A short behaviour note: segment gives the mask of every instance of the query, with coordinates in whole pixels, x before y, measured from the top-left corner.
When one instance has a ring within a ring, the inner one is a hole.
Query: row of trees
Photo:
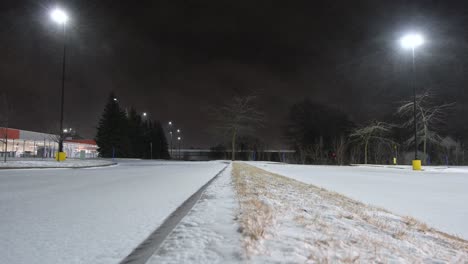
[[[114,94],[110,94],[109,98],[105,107],[97,129],[96,141],[98,146],[98,150],[101,157],[140,158],[151,159],[166,159],[170,158],[168,150],[167,140],[162,126],[159,121],[152,121],[145,118],[138,114],[136,110],[132,107],[127,113],[120,105]]]
[[[288,119],[288,124],[285,129],[285,137],[296,151],[296,159],[297,163],[334,164],[359,163],[378,163],[383,164],[392,163],[395,157],[399,163],[406,163],[414,157],[414,100],[402,101],[394,114],[384,121],[372,121],[359,127],[350,121],[345,113],[331,107],[314,103],[308,100],[292,105]],[[416,97],[416,115],[418,142],[418,153],[424,164],[461,164],[464,160],[463,144],[452,139],[445,129],[444,121],[454,104],[441,104],[436,102],[436,96],[427,90]]]

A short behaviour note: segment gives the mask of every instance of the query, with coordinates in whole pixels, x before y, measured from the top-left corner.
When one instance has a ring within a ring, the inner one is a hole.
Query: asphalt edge
[[[70,167],[57,167],[53,166],[39,167],[0,167],[0,170],[9,170],[28,169],[73,169],[92,168],[105,167],[117,165],[119,164],[117,162],[113,162],[113,163],[97,165],[82,166]]]
[[[197,203],[207,187],[215,180],[232,164],[230,162],[212,178],[187,199],[174,211],[168,216],[158,228],[154,231],[141,243],[126,257],[119,264],[145,264],[149,259],[159,248],[180,222],[190,211],[196,203]]]

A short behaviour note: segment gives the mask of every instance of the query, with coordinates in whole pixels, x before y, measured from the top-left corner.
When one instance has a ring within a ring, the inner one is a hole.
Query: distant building
[[[0,127],[0,140],[1,144],[0,155],[2,158],[6,155],[9,157],[53,158],[58,150],[58,135],[23,130],[17,129]],[[96,158],[98,155],[96,141],[89,139],[64,139],[64,150],[69,158]],[[7,144],[4,143],[6,137],[7,139]]]

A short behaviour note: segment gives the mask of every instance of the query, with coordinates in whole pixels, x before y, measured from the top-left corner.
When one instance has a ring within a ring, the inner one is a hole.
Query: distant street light
[[[172,147],[173,136],[172,127],[172,121],[169,121],[168,123],[169,127],[170,139],[170,153],[171,159],[173,154]]]
[[[60,124],[59,152],[57,156],[57,161],[61,162],[61,160],[65,159],[65,153],[63,153],[63,126],[64,104],[64,98],[65,76],[66,54],[66,28],[65,26],[69,19],[67,13],[61,9],[57,8],[52,10],[50,14],[51,19],[55,22],[63,27],[63,46],[62,69],[62,78],[61,101]]]
[[[178,142],[178,155],[179,159],[182,159],[181,154],[181,138],[180,136],[177,138]]]
[[[424,44],[424,38],[419,34],[407,34],[400,39],[400,45],[405,49],[411,49],[412,53],[412,75],[411,84],[413,87],[414,102],[413,103],[414,132],[415,148],[415,157],[413,163],[413,170],[420,170],[421,164],[420,166],[421,161],[418,158],[418,145],[417,136],[416,103],[416,85],[414,80],[415,70],[415,49],[423,44]]]
[[[153,159],[152,140],[150,132],[149,133],[150,127],[150,123],[148,119],[149,114],[147,112],[143,112],[142,114],[143,118],[145,121],[147,130],[144,130],[147,132],[145,132],[146,134],[145,135],[149,137],[150,141],[149,143],[150,153],[150,159]]]

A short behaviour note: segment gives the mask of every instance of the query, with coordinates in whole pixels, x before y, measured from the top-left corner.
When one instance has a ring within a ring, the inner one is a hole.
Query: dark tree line
[[[343,151],[343,145],[355,125],[351,122],[346,114],[339,110],[322,104],[315,103],[308,99],[303,101],[295,104],[290,109],[287,122],[285,129],[285,138],[296,152],[297,162],[302,163],[316,163],[321,164],[333,162],[342,156],[336,157],[338,151]]]
[[[370,120],[364,124],[356,125],[351,122],[346,113],[334,108],[307,100],[293,104],[290,109],[284,133],[289,144],[296,152],[295,162],[299,163],[324,164],[338,164],[361,163],[391,164],[395,162],[399,164],[409,164],[414,157],[414,150],[415,142],[414,137],[413,100],[400,102],[394,113],[390,113],[382,120]],[[467,163],[465,152],[468,150],[465,142],[468,137],[459,129],[449,129],[446,121],[455,105],[450,103],[438,102],[435,95],[427,91],[417,96],[416,105],[416,121],[418,125],[418,140],[417,144],[419,156],[424,164],[451,164],[458,165]]]
[[[99,155],[102,157],[135,158],[154,159],[169,159],[168,146],[164,131],[160,122],[148,120],[137,113],[133,107],[127,114],[121,107],[114,94],[110,94],[108,101],[105,107],[97,129],[96,141],[98,146]]]

